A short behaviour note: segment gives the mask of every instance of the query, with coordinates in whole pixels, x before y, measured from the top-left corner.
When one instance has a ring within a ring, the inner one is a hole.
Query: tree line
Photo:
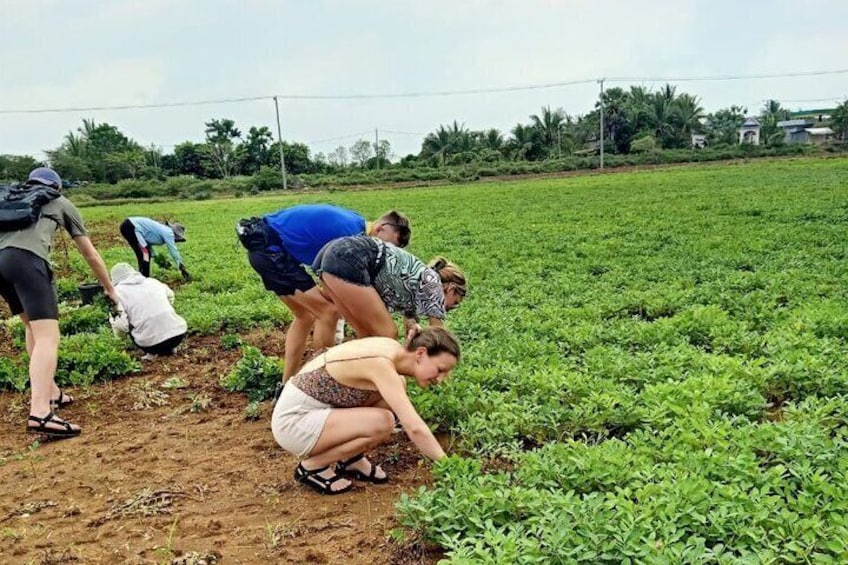
[[[337,174],[353,171],[395,168],[428,168],[475,163],[482,164],[509,161],[541,161],[577,155],[594,155],[600,147],[601,102],[604,114],[604,150],[609,154],[630,154],[691,147],[692,133],[705,135],[708,146],[717,147],[737,144],[737,131],[748,114],[747,108],[735,105],[706,114],[699,98],[667,84],[656,92],[642,86],[608,89],[589,113],[573,116],[548,106],[529,117],[529,122],[516,124],[506,135],[498,129],[472,130],[457,122],[440,126],[423,138],[420,152],[397,159],[388,140],[371,142],[361,138],[348,147],[341,145],[331,152],[312,155],[306,143],[282,142],[287,172],[295,175],[316,173]],[[113,184],[124,179],[156,179],[184,175],[205,179],[226,179],[233,176],[272,175],[279,169],[280,147],[268,127],[250,127],[245,134],[231,119],[221,118],[205,122],[203,142],[184,141],[168,153],[155,146],[144,147],[111,124],[85,120],[77,130],[68,132],[59,146],[46,152],[49,164],[65,179]],[[761,142],[771,146],[783,144],[783,133],[776,123],[789,118],[790,112],[777,101],[768,100],[756,115],[761,125]],[[0,179],[19,180],[40,162],[32,156],[0,155]],[[832,114],[830,124],[838,139],[848,140],[848,100],[839,105]]]

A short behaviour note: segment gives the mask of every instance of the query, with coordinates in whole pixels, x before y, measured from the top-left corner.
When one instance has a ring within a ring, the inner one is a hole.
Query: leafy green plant
[[[261,401],[272,397],[277,385],[282,380],[283,367],[278,359],[264,356],[257,347],[250,346],[242,346],[242,358],[237,362],[229,374],[221,378],[221,385],[227,390],[233,392],[245,392],[251,401]]]

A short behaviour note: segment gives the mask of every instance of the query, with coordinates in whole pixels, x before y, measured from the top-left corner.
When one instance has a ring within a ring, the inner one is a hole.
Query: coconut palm
[[[567,119],[563,110],[559,109],[552,111],[549,105],[542,108],[541,115],[530,115],[532,126],[536,131],[538,135],[538,140],[544,150],[546,156],[557,154],[560,146],[562,135]]]

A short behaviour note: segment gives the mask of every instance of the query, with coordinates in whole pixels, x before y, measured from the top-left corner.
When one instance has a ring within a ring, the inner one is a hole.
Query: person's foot
[[[349,463],[345,462],[340,462],[340,468],[336,469],[357,479],[370,482],[386,482],[387,476],[380,466],[378,465],[372,469],[372,463],[364,456],[362,456],[354,461]]]
[[[44,416],[30,414],[27,422],[26,431],[29,433],[41,434],[53,438],[60,439],[74,437],[81,433],[81,428],[57,417],[53,411]]]
[[[332,468],[326,466],[321,472],[315,472],[306,465],[301,462],[300,467],[304,472],[296,472],[296,478],[303,483],[317,491],[326,494],[332,494],[344,492],[348,490],[352,487],[352,482],[349,480],[336,474]],[[332,480],[329,484],[319,479]]]
[[[70,395],[65,393],[61,389],[54,385],[54,389],[51,395],[50,406],[55,409],[64,407],[73,403],[75,399]]]

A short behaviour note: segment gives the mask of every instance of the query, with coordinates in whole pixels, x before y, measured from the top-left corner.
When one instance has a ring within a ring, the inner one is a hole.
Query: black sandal
[[[56,409],[64,407],[70,405],[74,403],[74,399],[69,396],[65,395],[63,391],[60,388],[60,393],[58,399],[50,399],[50,404],[51,408]]]
[[[73,429],[70,423],[59,418],[52,411],[42,418],[30,415],[27,422],[36,422],[39,426],[31,426],[27,423],[26,432],[43,435],[52,438],[60,439],[74,437],[80,435],[82,429]],[[46,426],[49,423],[63,425],[63,428],[54,428]]]
[[[381,478],[376,476],[378,466],[369,460],[371,468],[370,473],[366,475],[360,471],[347,468],[352,464],[366,457],[364,453],[360,453],[347,460],[337,463],[336,468],[336,473],[344,477],[375,484],[383,484],[387,483],[389,479],[387,475]]]
[[[324,495],[335,495],[345,493],[353,488],[352,482],[340,490],[333,490],[331,485],[343,477],[336,474],[328,478],[323,477],[319,475],[330,467],[327,466],[313,470],[308,470],[303,467],[302,463],[299,463],[295,470],[294,476],[297,481]]]

